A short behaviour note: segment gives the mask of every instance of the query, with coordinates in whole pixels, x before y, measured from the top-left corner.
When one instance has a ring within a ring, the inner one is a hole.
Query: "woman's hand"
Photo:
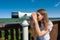
[[[37,16],[35,12],[33,12],[32,15],[31,15],[34,21],[37,21]]]

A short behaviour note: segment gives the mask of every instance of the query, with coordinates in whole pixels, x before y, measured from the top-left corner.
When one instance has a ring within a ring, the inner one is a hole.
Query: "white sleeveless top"
[[[50,20],[48,24],[48,30],[49,30],[44,36],[38,37],[37,35],[36,40],[50,40],[50,31],[52,30],[53,24]],[[44,28],[44,27],[41,23],[41,28],[40,26],[41,32]]]

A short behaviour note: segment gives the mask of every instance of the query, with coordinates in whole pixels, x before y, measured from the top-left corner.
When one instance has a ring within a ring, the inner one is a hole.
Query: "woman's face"
[[[43,19],[43,15],[42,15],[39,13],[37,13],[37,17],[38,21],[41,21]]]
[[[38,21],[40,21],[44,18],[43,14],[37,13],[37,17]],[[46,11],[41,11],[41,13],[46,13]]]

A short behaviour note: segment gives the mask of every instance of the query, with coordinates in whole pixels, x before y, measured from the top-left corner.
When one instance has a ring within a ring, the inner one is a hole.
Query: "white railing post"
[[[24,20],[22,23],[23,29],[23,40],[28,40],[28,25],[29,25],[27,21],[28,20]]]

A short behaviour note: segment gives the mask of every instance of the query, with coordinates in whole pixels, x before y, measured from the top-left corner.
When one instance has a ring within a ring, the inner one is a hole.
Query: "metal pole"
[[[27,21],[25,19],[22,24],[23,28],[23,40],[28,40],[28,25],[29,25]]]

